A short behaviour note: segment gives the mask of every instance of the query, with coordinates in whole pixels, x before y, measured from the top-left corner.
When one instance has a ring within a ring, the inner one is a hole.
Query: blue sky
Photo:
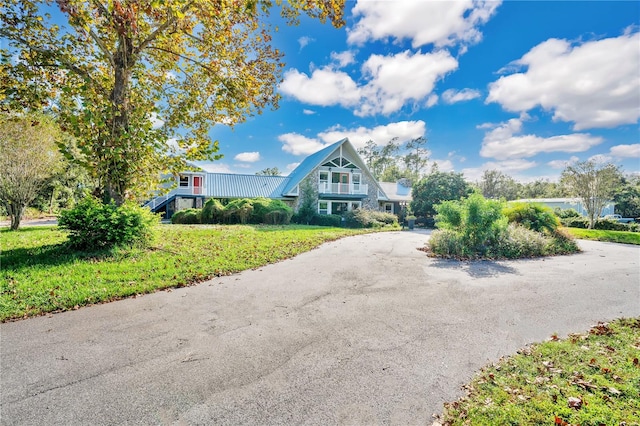
[[[207,170],[251,174],[267,167],[277,167],[286,175],[298,162],[324,146],[347,136],[358,148],[370,139],[382,146],[395,136],[401,141],[426,136],[432,160],[438,163],[440,170],[462,172],[469,181],[476,181],[485,169],[498,169],[524,182],[539,178],[556,180],[567,162],[597,159],[614,162],[628,173],[640,173],[640,2],[586,1],[498,1],[398,1],[347,2],[346,27],[339,29],[305,18],[298,27],[280,26],[273,43],[285,53],[286,68],[280,90],[282,97],[278,111],[268,110],[231,129],[221,124],[211,129],[211,136],[219,141],[223,159],[204,165]]]

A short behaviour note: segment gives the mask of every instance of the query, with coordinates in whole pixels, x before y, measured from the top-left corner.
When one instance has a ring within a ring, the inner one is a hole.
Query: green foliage
[[[201,222],[209,224],[222,223],[224,216],[224,207],[220,200],[214,199],[209,199],[203,207],[201,214]]]
[[[57,148],[57,143],[61,136],[61,131],[52,118],[46,115],[33,113],[25,114],[14,114],[3,112],[0,115],[0,201],[10,217],[12,230],[17,230],[24,211],[34,200],[38,194],[47,183],[60,169],[62,165],[61,158]]]
[[[640,218],[640,176],[626,176],[622,178],[621,185],[616,190],[613,199],[615,203],[615,212],[625,217],[636,218]]]
[[[250,223],[260,223],[276,225],[281,224],[288,224],[293,214],[293,210],[287,204],[280,200],[261,198],[252,199],[253,210],[250,219]]]
[[[284,65],[282,53],[272,43],[273,26],[268,22],[271,9],[277,9],[288,24],[297,24],[301,13],[324,22],[329,19],[337,28],[343,25],[344,0],[323,0],[311,2],[250,1],[242,2],[195,0],[186,2],[182,0],[106,2],[57,1],[58,11],[54,15],[44,4],[52,3],[32,0],[5,0],[0,8],[0,37],[3,41],[0,55],[6,59],[0,68],[0,81],[11,90],[3,90],[2,104],[37,109],[51,105],[64,129],[78,139],[79,148],[85,157],[83,164],[100,184],[105,196],[120,205],[126,198],[133,198],[157,187],[158,178],[165,170],[177,173],[187,168],[187,160],[217,159],[218,142],[210,139],[209,129],[217,123],[235,125],[271,106],[278,107],[278,87]],[[178,149],[171,148],[165,141],[175,138]]]
[[[457,258],[518,258],[572,253],[580,250],[570,236],[557,230],[557,219],[547,208],[523,208],[519,206],[512,206],[511,210],[505,209],[503,203],[495,200],[486,200],[481,194],[473,194],[466,199],[459,201],[448,201],[436,206],[437,215],[435,220],[439,230],[433,232],[429,241],[429,247],[432,253],[438,256]],[[508,224],[509,220],[503,211],[510,213],[513,218],[512,223]]]
[[[612,199],[615,192],[618,187],[622,177],[618,168],[613,163],[600,164],[593,161],[586,161],[573,164],[566,167],[561,176],[561,182],[572,194],[580,198],[582,203],[586,210],[589,221],[589,228],[593,228],[605,205]]]
[[[445,411],[439,423],[450,426],[467,425],[637,425],[640,408],[640,373],[637,344],[640,333],[640,318],[630,318],[594,325],[588,333],[570,335],[566,340],[555,339],[525,348],[516,355],[503,359],[499,363],[483,368],[465,388],[468,394],[455,403],[445,404]]]
[[[412,186],[412,200],[410,204],[411,210],[416,216],[425,217],[433,217],[436,213],[434,206],[444,201],[457,200],[466,197],[470,194],[471,189],[461,173],[448,172],[446,173],[435,170]]]
[[[316,215],[313,220],[313,225],[332,227],[342,227],[342,215],[336,215],[332,214],[330,215]]]
[[[345,226],[351,228],[378,228],[386,226],[398,226],[397,217],[393,214],[367,209],[358,209],[349,211],[344,214],[345,222]]]
[[[636,232],[640,232],[640,224],[636,223],[621,223],[614,220],[604,219],[599,219],[594,224],[592,229]],[[588,229],[589,227],[589,222],[588,218],[581,216],[577,217],[572,217],[561,219],[562,225],[569,228]]]
[[[306,224],[311,224],[316,216],[318,215],[317,210],[317,204],[318,196],[317,189],[312,184],[310,179],[306,179],[299,185],[300,197],[300,203],[296,215],[296,219],[297,223]]]
[[[2,250],[0,254],[0,320],[38,315],[42,313],[73,309],[77,307],[155,291],[159,289],[186,286],[286,259],[312,249],[325,242],[366,232],[361,230],[300,226],[198,226],[157,226],[157,237],[153,249],[116,249],[101,253],[85,253],[71,250],[64,242],[67,237],[66,232],[50,227],[33,227],[15,232],[0,231]]]
[[[198,224],[202,223],[202,214],[203,210],[199,209],[184,209],[186,210],[181,210],[172,215],[171,220],[171,224]]]
[[[576,210],[571,208],[567,209],[556,208],[555,207],[554,212],[560,219],[572,218],[576,218],[583,217]]]
[[[72,208],[61,212],[58,219],[59,228],[69,231],[68,238],[70,246],[76,249],[91,250],[99,250],[125,246],[136,246],[143,247],[150,243],[154,226],[159,223],[159,217],[147,209],[131,203],[125,203],[118,207],[114,203],[104,204],[93,197],[87,197]]]
[[[503,203],[499,201],[485,199],[482,195],[476,193],[460,201],[446,201],[436,206],[436,224],[438,228],[450,230],[459,233],[463,244],[463,255],[472,257],[485,255],[507,226],[507,219],[502,215]]]
[[[252,214],[254,209],[253,202],[251,199],[236,199],[231,201],[225,206],[223,214],[224,218],[224,222],[230,224],[247,224]]]
[[[520,191],[520,184],[516,182],[513,178],[497,170],[486,170],[483,175],[478,185],[481,192],[486,198],[495,199],[500,199],[513,200],[517,198]]]
[[[557,229],[560,223],[557,217],[554,213],[552,209],[541,204],[531,203],[509,203],[502,212],[506,215],[510,223],[516,223],[526,228],[536,232],[542,232],[551,233]]]

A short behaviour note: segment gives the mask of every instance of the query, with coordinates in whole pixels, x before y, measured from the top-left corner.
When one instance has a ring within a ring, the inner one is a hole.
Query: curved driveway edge
[[[544,340],[554,333],[584,332],[597,321],[640,315],[640,246],[581,241],[582,254],[533,260],[460,263],[429,258],[416,248],[423,246],[428,236],[418,232],[387,232],[344,238],[286,261],[198,285],[74,311],[0,325],[0,424],[83,424],[430,424],[432,414],[442,410],[442,403],[461,396],[460,388],[479,368],[532,342]]]

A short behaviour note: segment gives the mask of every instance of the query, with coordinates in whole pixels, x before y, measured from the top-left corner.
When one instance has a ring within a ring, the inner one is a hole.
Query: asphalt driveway
[[[460,386],[482,366],[531,342],[548,339],[549,335],[585,331],[595,322],[625,316],[640,316],[640,247],[584,241],[579,242],[585,252],[572,256],[520,261],[462,263],[432,259],[416,249],[425,243],[427,236],[418,232],[392,232],[352,237],[333,242],[290,260],[195,286],[68,312],[0,325],[0,422],[7,425],[78,424],[429,424],[433,413],[441,411],[442,403],[461,396]]]

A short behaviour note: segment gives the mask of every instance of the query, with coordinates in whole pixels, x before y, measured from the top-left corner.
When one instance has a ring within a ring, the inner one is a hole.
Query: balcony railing
[[[162,195],[150,200],[143,205],[148,207],[152,210],[156,210],[154,209],[170,198],[176,195],[204,195],[204,188],[200,186],[196,187],[192,186],[186,187],[178,187],[172,190],[166,194]]]
[[[319,194],[331,194],[354,195],[366,195],[368,192],[368,184],[341,183],[337,183],[319,182]]]

